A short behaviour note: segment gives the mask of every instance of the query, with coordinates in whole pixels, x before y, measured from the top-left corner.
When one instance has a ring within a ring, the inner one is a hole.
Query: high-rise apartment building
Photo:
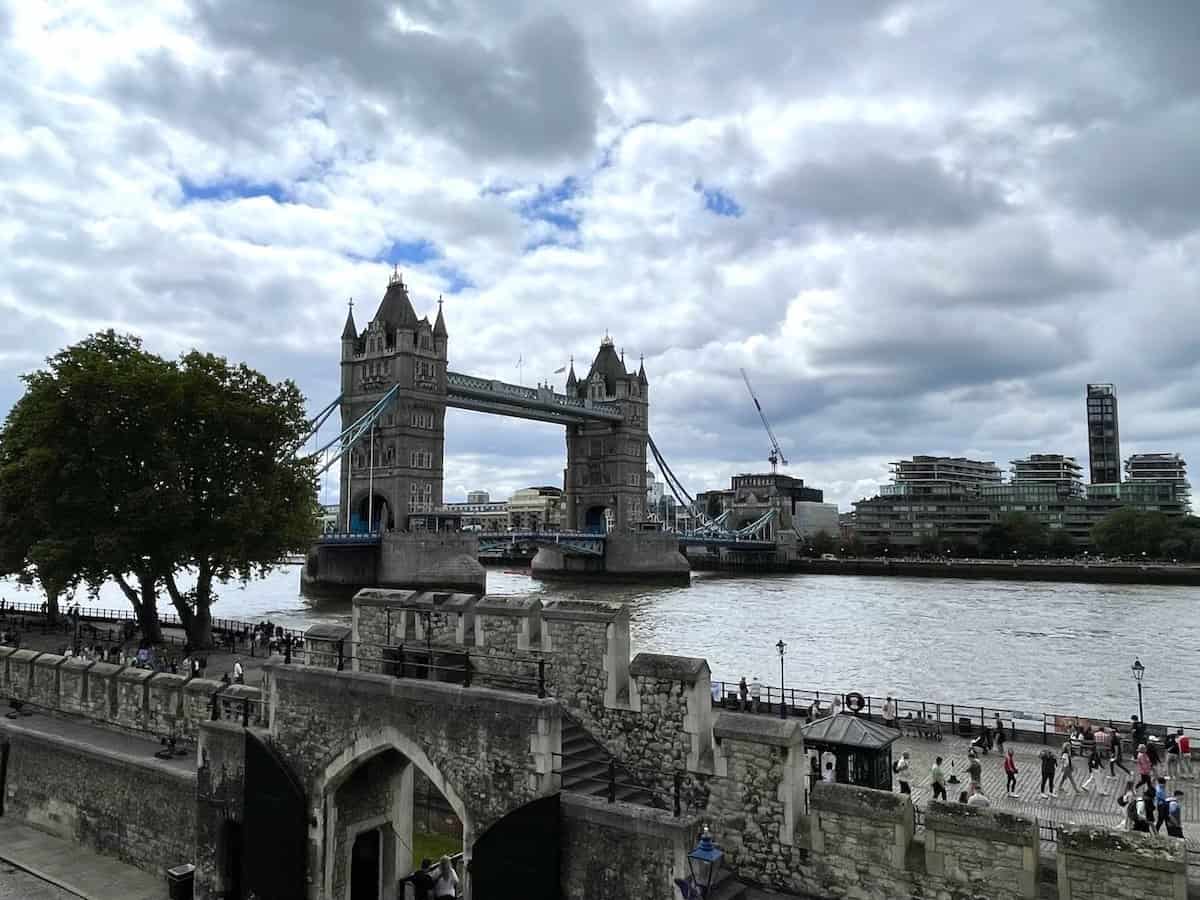
[[[1125,471],[1127,482],[1149,483],[1157,483],[1170,486],[1175,496],[1190,507],[1190,485],[1187,479],[1186,463],[1180,454],[1165,452],[1148,452],[1131,455],[1125,462]]]
[[[1074,497],[1083,496],[1082,469],[1074,457],[1060,454],[1033,454],[1028,457],[1011,461],[1011,485],[1018,486],[1048,485],[1054,487],[1057,495]]]
[[[1094,484],[1108,484],[1121,482],[1121,467],[1117,400],[1113,384],[1087,384],[1087,412],[1090,482]]]

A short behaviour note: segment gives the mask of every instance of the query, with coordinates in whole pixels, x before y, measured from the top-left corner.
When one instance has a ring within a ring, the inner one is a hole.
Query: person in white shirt
[[[895,762],[895,769],[900,793],[905,794],[911,794],[910,777],[910,757],[908,751],[904,751],[900,759]]]
[[[750,694],[752,702],[752,708],[755,713],[759,712],[761,697],[763,686],[756,675],[750,685]]]
[[[883,724],[890,727],[896,727],[897,711],[897,704],[890,695],[886,699],[883,707],[882,718]]]
[[[235,684],[244,684],[244,669],[239,657],[235,657],[233,669],[233,676]]]
[[[990,802],[977,785],[972,785],[970,795],[966,803],[971,806],[982,807],[990,807]]]
[[[451,865],[448,856],[443,856],[440,861],[438,873],[435,879],[433,893],[435,900],[453,900],[458,897],[459,880]]]

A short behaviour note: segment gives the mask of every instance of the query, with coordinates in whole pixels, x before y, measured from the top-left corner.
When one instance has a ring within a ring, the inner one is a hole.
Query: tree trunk
[[[213,645],[210,607],[211,601],[211,575],[206,574],[207,567],[202,565],[193,595],[194,605],[179,591],[172,573],[165,576],[165,584],[185,630],[190,645],[197,649],[211,649]]]
[[[59,590],[43,583],[43,588],[46,598],[46,617],[48,622],[52,624],[57,623],[59,616]]]
[[[143,637],[151,643],[159,643],[162,639],[161,625],[156,606],[156,595],[153,578],[148,578],[142,573],[137,573],[141,593],[133,588],[120,573],[114,573],[113,577],[132,607]]]

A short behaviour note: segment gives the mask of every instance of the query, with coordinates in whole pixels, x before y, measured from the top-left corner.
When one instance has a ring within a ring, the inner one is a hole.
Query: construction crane
[[[772,446],[768,459],[771,465],[772,474],[776,473],[778,463],[787,466],[788,462],[776,437],[768,421],[751,384],[745,369],[741,367],[740,371],[744,381],[765,429],[770,439]]]

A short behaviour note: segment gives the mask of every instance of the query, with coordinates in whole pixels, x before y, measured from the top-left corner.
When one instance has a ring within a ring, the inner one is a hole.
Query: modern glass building
[[[1087,411],[1090,484],[1113,484],[1121,481],[1121,468],[1117,398],[1112,384],[1087,384]]]

